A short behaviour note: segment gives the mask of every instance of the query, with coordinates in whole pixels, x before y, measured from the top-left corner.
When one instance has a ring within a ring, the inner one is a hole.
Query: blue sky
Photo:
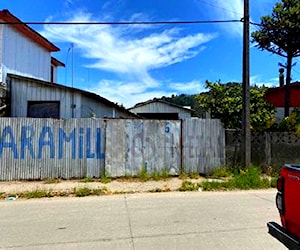
[[[161,25],[136,25],[132,26],[94,25],[35,25],[31,26],[59,47],[62,51],[52,54],[67,66],[59,69],[58,83],[72,86],[72,51],[69,47],[73,44],[74,71],[73,78],[73,86],[82,89],[96,93],[112,101],[123,105],[128,108],[139,102],[145,101],[155,97],[168,96],[175,94],[195,94],[205,91],[205,80],[214,81],[221,80],[222,82],[235,81],[241,82],[242,76],[242,23],[227,23],[221,24]],[[88,21],[161,21],[214,20],[241,19],[243,15],[243,0],[97,0],[28,0],[24,1],[18,0],[1,0],[1,9],[7,9],[23,21]],[[269,53],[260,51],[252,45],[250,51],[251,57],[251,84],[274,86],[278,85],[278,62],[284,63],[285,59]],[[260,16],[270,14],[277,0],[250,0],[252,21],[259,22]],[[298,65],[293,69],[292,76],[294,81],[300,80],[300,61],[298,57]],[[252,32],[256,28],[251,26]]]

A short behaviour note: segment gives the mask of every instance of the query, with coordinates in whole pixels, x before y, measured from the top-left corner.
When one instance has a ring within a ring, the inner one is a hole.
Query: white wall
[[[50,75],[51,55],[49,51],[42,47],[14,29],[6,25],[1,25],[3,30],[2,35],[2,54],[2,81],[5,82],[7,73],[11,73],[19,75],[41,79],[46,81],[50,81]]]
[[[3,42],[3,25],[0,25],[0,83],[3,82],[2,71],[3,71],[2,62],[2,58],[3,44],[2,46]]]
[[[152,102],[139,107],[137,107],[130,109],[130,111],[136,114],[139,113],[178,113],[179,119],[186,119],[191,118],[191,111],[175,107],[175,106],[170,105],[158,102]]]

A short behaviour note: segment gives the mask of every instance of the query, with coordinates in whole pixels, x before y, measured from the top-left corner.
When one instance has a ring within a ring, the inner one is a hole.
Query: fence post
[[[184,155],[183,151],[184,153],[183,146],[183,126],[184,120],[182,119],[180,119],[180,174],[184,172],[183,165],[183,159]]]
[[[271,164],[271,157],[272,159],[271,154],[271,137],[270,133],[272,132],[265,132],[265,164],[266,166],[270,166]]]

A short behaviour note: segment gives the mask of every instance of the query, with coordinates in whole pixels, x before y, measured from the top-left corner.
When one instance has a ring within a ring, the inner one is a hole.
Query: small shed
[[[8,80],[10,103],[10,117],[17,117],[48,118],[62,119],[73,118],[136,118],[137,116],[124,108],[94,93],[49,82],[27,77],[10,74],[7,74],[9,81]]]
[[[134,107],[128,109],[131,113],[132,112],[137,115],[143,117],[147,119],[173,120],[182,119],[187,119],[191,118],[192,110],[191,108],[185,107],[168,102],[165,101],[160,99],[155,99],[144,102],[136,104]]]

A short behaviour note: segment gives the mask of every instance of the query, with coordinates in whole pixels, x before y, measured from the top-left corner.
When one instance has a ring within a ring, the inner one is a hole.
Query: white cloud
[[[202,92],[206,90],[204,85],[205,84],[198,81],[190,81],[192,82],[184,83],[170,83],[170,88],[174,89],[175,90],[177,94],[183,93],[186,94],[193,93],[193,94]]]
[[[207,9],[211,10],[212,15],[211,15],[214,19],[223,20],[241,20],[244,15],[244,0],[198,0],[198,4],[202,6],[207,6]],[[253,16],[257,22],[259,17],[262,15],[270,14],[274,5],[277,0],[260,0],[258,1],[250,1],[249,6],[250,4],[250,10],[251,22],[252,20]],[[223,29],[227,32],[228,35],[241,37],[243,34],[243,23],[236,22],[232,23],[221,24]],[[255,26],[250,26],[251,32],[254,31]]]
[[[137,103],[146,101],[155,97],[168,96],[174,93],[158,89],[159,88],[150,90],[144,85],[139,82],[126,82],[110,80],[101,80],[97,85],[92,88],[90,88],[86,91],[90,91],[100,95],[112,101],[124,105],[127,109],[133,106]]]
[[[139,38],[131,37],[129,31],[133,28],[123,27],[125,26],[115,28],[109,25],[76,25],[72,26],[68,25],[54,26],[46,25],[43,34],[52,41],[67,42],[71,42],[81,49],[85,57],[96,60],[96,62],[86,66],[117,73],[128,74],[138,76],[147,72],[152,69],[165,67],[188,59],[197,55],[203,48],[201,45],[211,40],[216,36],[213,34],[205,34],[199,33],[182,37],[180,37],[176,29],[166,30],[160,33],[152,33]],[[80,13],[73,19],[67,21],[72,22],[90,22],[94,21],[89,14]]]
[[[126,82],[111,80],[101,80],[97,85],[92,88],[87,89],[87,91],[90,91],[102,96],[112,101],[123,105],[128,108],[133,106],[137,103],[145,101],[151,99],[164,96],[170,96],[173,94],[193,94],[202,92],[206,90],[203,83],[197,81],[193,81],[186,83],[179,83],[169,82],[163,83],[164,88],[154,88],[148,89],[147,85],[144,85],[139,82]]]
[[[279,79],[277,78],[267,79],[269,80],[263,79],[264,78],[260,75],[255,75],[250,77],[250,84],[253,85],[269,87],[274,87],[279,86]]]
[[[203,8],[204,7],[213,19],[218,20],[240,20],[243,16],[244,11],[244,7],[243,0],[197,0],[199,5]],[[236,22],[232,22],[234,23],[230,23],[220,24],[220,28],[221,27],[225,30],[228,35],[235,36],[242,36],[243,32],[243,27],[242,23]]]
[[[216,34],[209,34],[197,33],[183,36],[180,29],[166,29],[161,32],[161,26],[156,27],[150,26],[145,27],[140,25],[131,26],[123,25],[119,26],[105,25],[45,25],[42,34],[50,40],[54,42],[66,42],[73,43],[76,49],[81,51],[83,57],[90,59],[91,63],[84,66],[105,71],[116,73],[122,81],[110,80],[101,80],[93,91],[116,102],[122,103],[127,106],[135,103],[138,101],[145,101],[143,98],[166,95],[170,92],[160,90],[161,85],[159,81],[153,78],[150,73],[152,69],[157,69],[169,66],[173,64],[182,62],[196,56],[205,48],[203,44],[207,43],[216,37]],[[64,21],[73,22],[93,22],[98,21],[91,16],[91,14],[77,11],[73,18]],[[182,90],[190,88],[199,87],[196,82],[186,84],[186,88],[179,84],[172,87]],[[135,20],[144,17],[141,13],[132,15],[130,20]]]

